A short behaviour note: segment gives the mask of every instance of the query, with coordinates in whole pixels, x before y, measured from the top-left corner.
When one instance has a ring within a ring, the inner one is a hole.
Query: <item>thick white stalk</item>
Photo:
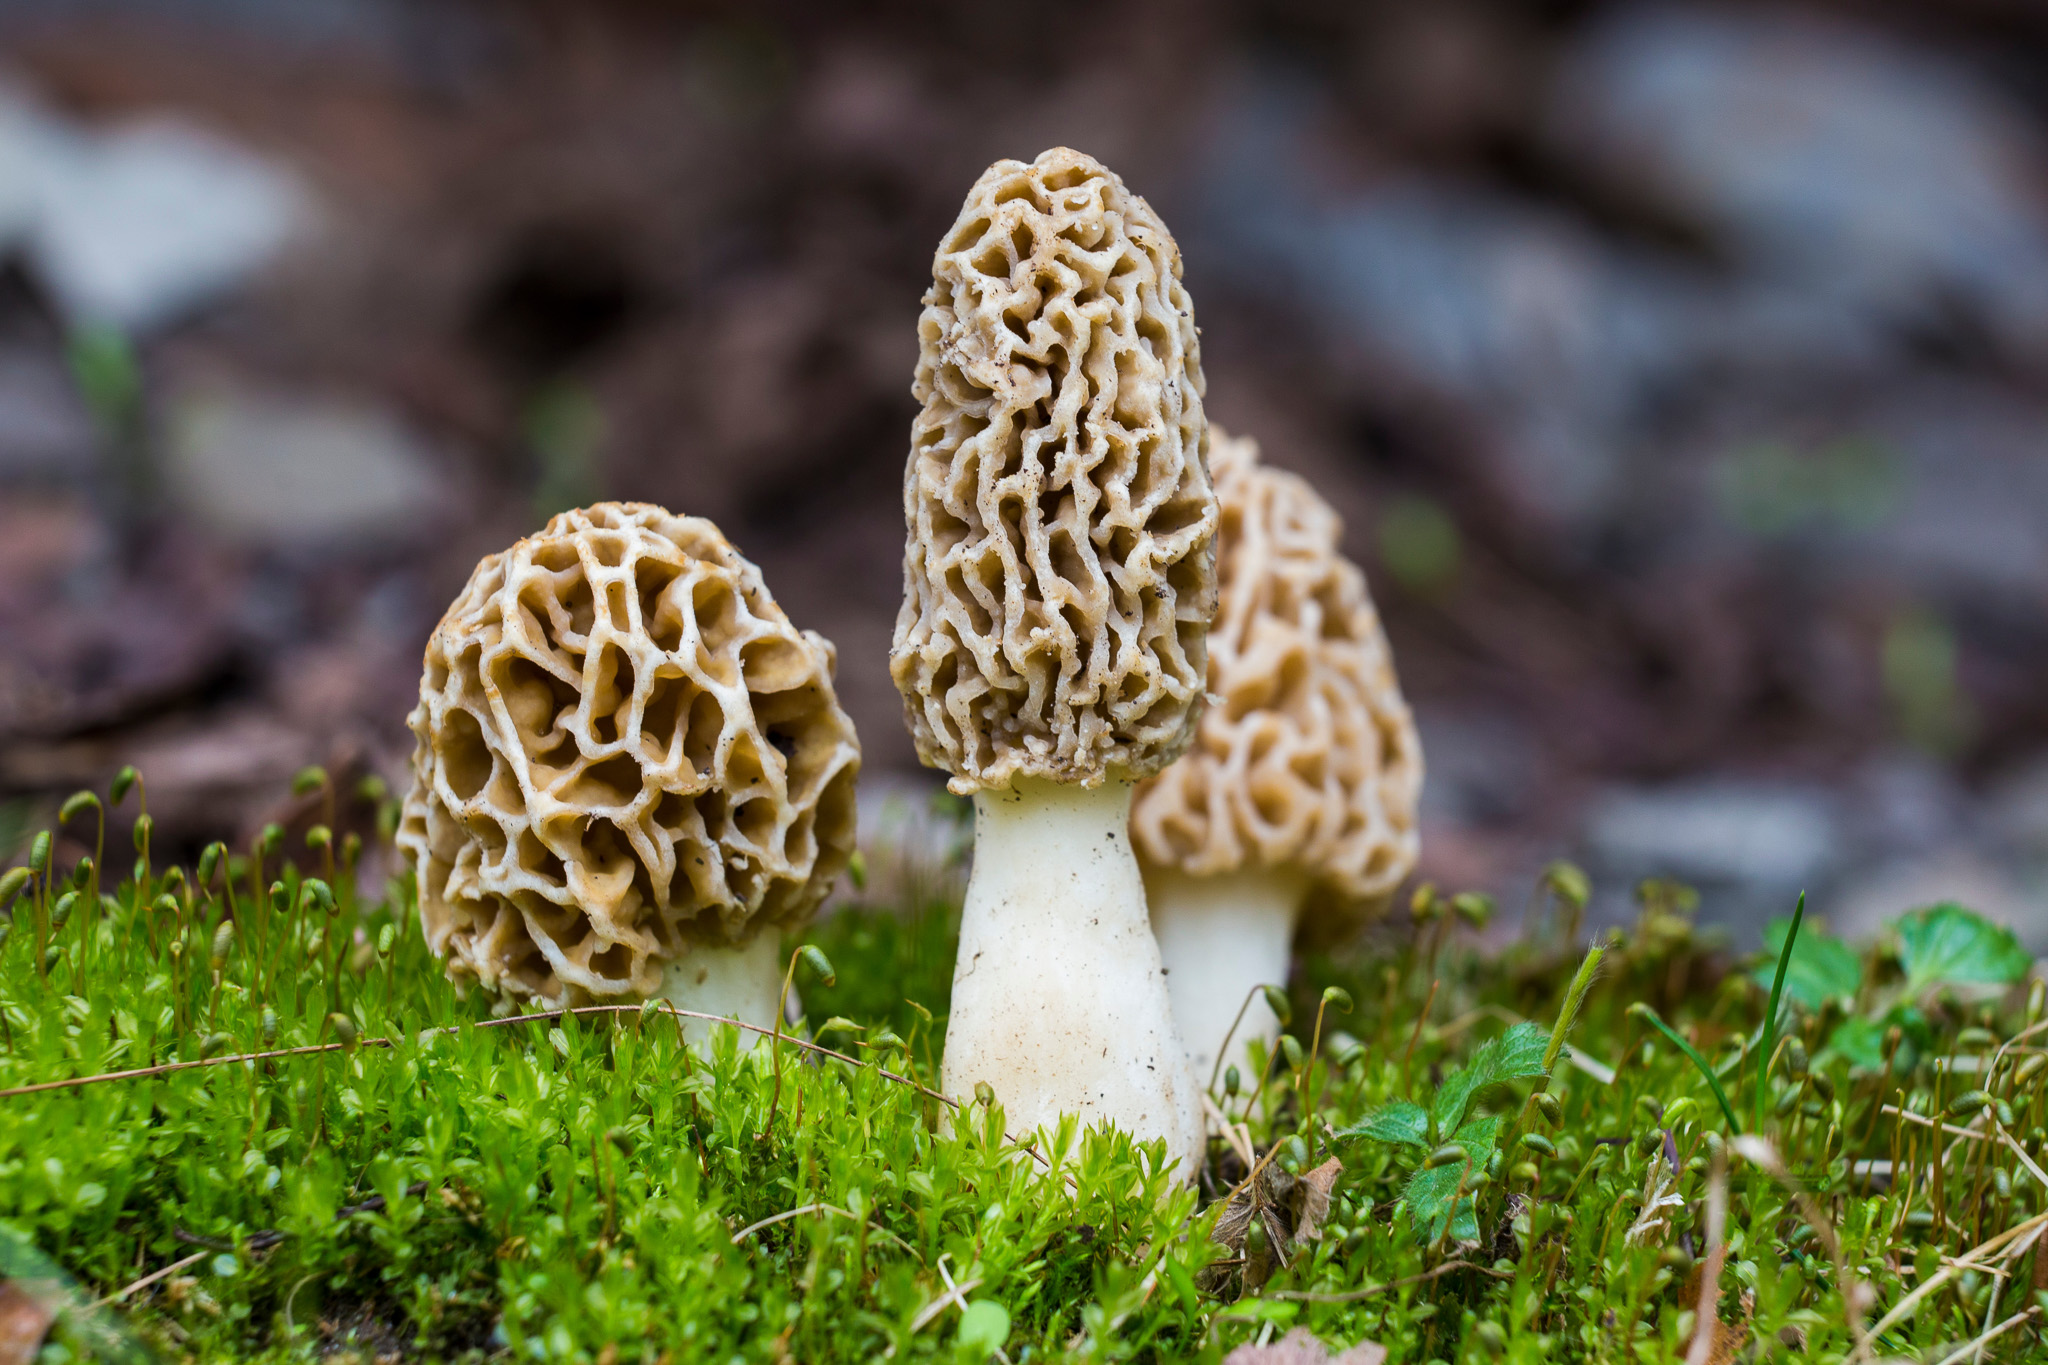
[[[975,856],[965,898],[943,1069],[944,1091],[960,1101],[972,1101],[976,1082],[987,1082],[1003,1106],[1011,1133],[1054,1128],[1062,1114],[1075,1114],[1085,1127],[1112,1124],[1139,1139],[1166,1139],[1168,1160],[1191,1180],[1205,1141],[1198,1082],[1188,1069],[1146,912],[1143,885],[1127,832],[1132,784],[1113,780],[1093,789],[1022,778],[1011,789],[976,794]]]
[[[1224,1065],[1237,1065],[1247,1086],[1258,1081],[1247,1057],[1248,1044],[1256,1037],[1272,1048],[1280,1031],[1278,1021],[1260,995],[1244,1006],[1255,987],[1266,984],[1287,987],[1292,939],[1308,881],[1298,874],[1251,868],[1214,876],[1195,876],[1174,870],[1148,869],[1145,878],[1152,924],[1164,964],[1174,1013],[1196,1074],[1206,1086],[1229,1034],[1229,1048]],[[1246,1007],[1234,1034],[1229,1030],[1241,1007]]]
[[[768,929],[738,947],[708,947],[693,945],[684,956],[666,966],[659,998],[674,1002],[677,1008],[731,1018],[766,1029],[772,1029],[786,964],[780,953],[780,936]],[[702,1054],[709,1051],[718,1032],[736,1032],[741,1052],[747,1051],[763,1038],[750,1030],[731,1030],[707,1020],[689,1019],[683,1021],[685,1040]]]

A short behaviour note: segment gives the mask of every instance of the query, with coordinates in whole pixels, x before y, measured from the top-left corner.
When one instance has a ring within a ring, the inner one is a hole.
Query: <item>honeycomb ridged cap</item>
[[[1186,748],[1204,696],[1205,636],[1215,603],[1214,547],[1218,511],[1208,478],[1198,339],[1174,241],[1148,204],[1093,158],[1059,147],[1028,163],[1000,161],[981,176],[937,252],[919,326],[920,354],[912,393],[920,403],[905,479],[905,592],[890,663],[921,761],[952,773],[951,788],[963,794],[1029,777],[1094,786],[1112,773],[1137,778],[1162,769]]]
[[[606,503],[556,516],[540,533],[482,561],[429,640],[418,705],[408,718],[417,743],[397,841],[415,866],[425,938],[454,978],[550,1005],[655,993],[664,970],[697,944],[730,945],[812,913],[854,849],[858,739],[834,692],[832,644],[789,623],[759,575],[711,522],[640,504]]]
[[[1382,902],[1412,868],[1418,853],[1417,811],[1423,775],[1421,743],[1395,674],[1389,647],[1360,570],[1340,553],[1342,525],[1335,511],[1301,477],[1263,465],[1256,444],[1212,427],[1211,468],[1222,509],[1219,565],[1220,603],[1209,641],[1211,703],[1201,719],[1194,744],[1180,761],[1138,787],[1130,827],[1141,861],[1202,877],[1253,867],[1296,871],[1312,880],[1308,915],[1347,918]]]

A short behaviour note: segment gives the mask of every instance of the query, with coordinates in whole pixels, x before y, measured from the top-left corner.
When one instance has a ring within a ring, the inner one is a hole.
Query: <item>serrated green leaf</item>
[[[1412,1103],[1401,1101],[1389,1105],[1368,1116],[1360,1123],[1342,1133],[1344,1137],[1362,1137],[1420,1147],[1427,1147],[1428,1117],[1424,1110]]]
[[[1856,953],[1841,941],[1810,924],[1804,925],[1786,966],[1784,990],[1807,1009],[1818,1009],[1828,999],[1855,995],[1862,983],[1862,967]],[[1768,960],[1751,972],[1751,979],[1767,991],[1773,983],[1777,964],[1792,922],[1788,916],[1771,920],[1762,934]]]
[[[1459,1199],[1454,1217],[1451,1202],[1462,1180],[1469,1182],[1472,1173],[1483,1171],[1496,1143],[1501,1120],[1494,1115],[1469,1122],[1456,1131],[1453,1141],[1466,1149],[1472,1160],[1469,1167],[1461,1163],[1417,1170],[1411,1177],[1404,1193],[1416,1226],[1424,1242],[1432,1242],[1442,1235],[1446,1219],[1451,1219],[1451,1237],[1456,1240],[1476,1240],[1478,1235],[1474,1202],[1470,1194]]]
[[[1535,1023],[1524,1021],[1481,1046],[1466,1066],[1446,1079],[1432,1108],[1440,1132],[1449,1133],[1463,1122],[1471,1101],[1483,1090],[1496,1084],[1543,1075],[1542,1061],[1549,1035]]]
[[[2017,981],[2027,973],[2032,961],[2010,929],[1994,924],[1956,903],[1948,901],[1907,915],[1898,924],[1901,962],[1908,975],[1908,993],[1915,996],[1938,984],[2005,986]]]

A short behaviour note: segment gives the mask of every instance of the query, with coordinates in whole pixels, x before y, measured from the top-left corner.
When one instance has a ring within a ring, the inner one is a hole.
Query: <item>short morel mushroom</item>
[[[1199,1095],[1175,1029],[1127,830],[1131,784],[1169,764],[1190,742],[1206,679],[1205,637],[1214,606],[1215,500],[1208,483],[1198,341],[1175,242],[1150,207],[1094,159],[1062,147],[1027,163],[1000,161],[981,176],[937,253],[920,323],[916,418],[907,473],[905,594],[890,663],[920,757],[976,801],[975,855],[965,903],[942,1077],[948,1093],[964,1099],[986,1082],[1020,1131],[1053,1124],[1063,1114],[1166,1143],[1169,1159],[1190,1176],[1203,1139]]]
[[[781,982],[777,931],[805,920],[847,864],[854,845],[858,739],[833,690],[834,646],[791,626],[759,575],[711,522],[640,504],[606,503],[556,516],[540,533],[482,561],[429,640],[419,703],[409,718],[417,742],[398,840],[415,865],[424,935],[454,978],[547,1006],[661,996],[684,1008],[770,1027]],[[693,1042],[719,1026],[692,1022]]]
[[[1420,743],[1361,571],[1340,554],[1341,522],[1305,479],[1261,464],[1256,443],[1211,428],[1211,471],[1222,512],[1219,555],[1220,602],[1209,640],[1210,700],[1189,754],[1138,788],[1131,825],[1179,1024],[1199,1075],[1213,1073],[1233,1022],[1257,985],[1285,985],[1298,921],[1305,932],[1332,935],[1383,903],[1419,854],[1416,818],[1423,773]],[[1232,1042],[1230,1060],[1239,1063],[1252,1036],[1273,1041],[1279,1024],[1262,999],[1254,998]]]

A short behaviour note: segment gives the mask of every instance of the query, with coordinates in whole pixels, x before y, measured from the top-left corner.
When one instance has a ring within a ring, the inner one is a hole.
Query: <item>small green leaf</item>
[[[1862,967],[1856,954],[1842,941],[1811,926],[1804,926],[1787,964],[1784,987],[1786,992],[1809,1010],[1817,1010],[1829,999],[1855,995],[1862,983]],[[1751,979],[1766,990],[1770,988],[1792,921],[1788,916],[1770,920],[1762,937],[1770,961],[1751,972]]]
[[[1440,1131],[1449,1132],[1462,1123],[1472,1100],[1489,1086],[1544,1075],[1543,1058],[1549,1037],[1539,1025],[1525,1020],[1480,1047],[1465,1067],[1446,1079],[1432,1108]]]
[[[985,1356],[1002,1347],[1009,1337],[1011,1326],[1010,1316],[1002,1304],[983,1299],[969,1302],[962,1314],[956,1340],[958,1347],[975,1351]]]
[[[1343,1137],[1363,1137],[1422,1148],[1428,1145],[1428,1116],[1423,1109],[1413,1103],[1401,1101],[1389,1105],[1370,1115],[1360,1123],[1344,1132]]]
[[[1938,984],[2005,986],[2024,977],[2032,962],[2010,929],[1994,924],[1954,902],[1947,902],[1908,915],[1898,923],[1900,960],[1908,975],[1908,993],[1915,996]]]

